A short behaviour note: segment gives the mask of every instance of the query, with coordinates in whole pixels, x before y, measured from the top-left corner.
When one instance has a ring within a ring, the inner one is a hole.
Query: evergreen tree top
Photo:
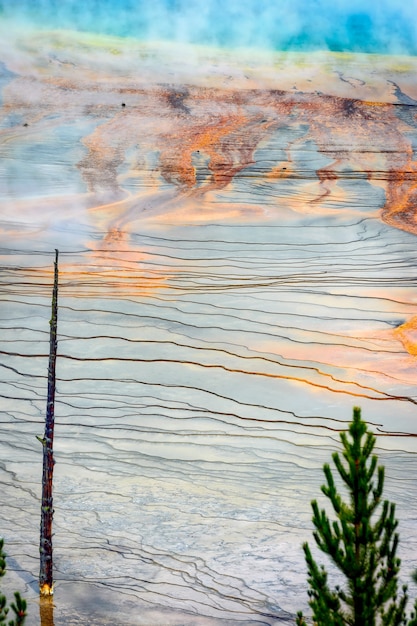
[[[327,573],[323,565],[318,566],[307,543],[303,545],[308,571],[309,594],[314,626],[417,626],[417,601],[409,622],[406,617],[407,587],[398,590],[398,578],[401,560],[396,556],[399,540],[394,504],[382,499],[384,480],[384,466],[378,466],[378,455],[372,454],[376,440],[361,417],[360,407],[354,407],[352,420],[347,431],[340,434],[342,453],[336,452],[331,457],[344,486],[345,495],[338,492],[329,463],[323,466],[326,482],[321,488],[324,495],[330,500],[336,519],[331,521],[324,509],[320,509],[317,500],[312,501],[314,531],[313,536],[319,549],[326,554],[341,572],[345,582],[343,586],[329,587]],[[308,626],[300,612],[296,622],[298,626]]]

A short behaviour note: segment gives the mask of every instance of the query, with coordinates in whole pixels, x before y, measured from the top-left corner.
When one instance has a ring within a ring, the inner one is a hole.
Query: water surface
[[[124,38],[92,28],[41,29],[10,16],[11,4],[3,2],[5,18],[1,41],[0,183],[2,372],[0,425],[1,533],[6,538],[10,570],[7,590],[22,589],[29,598],[29,625],[40,624],[37,591],[41,446],[35,436],[43,434],[54,248],[60,249],[59,335],[57,376],[55,498],[56,624],[292,624],[296,610],[308,607],[301,542],[311,539],[310,500],[319,495],[323,463],[328,461],[357,404],[378,438],[378,453],[387,470],[386,496],[397,503],[404,582],[416,565],[416,356],[417,352],[415,175],[417,146],[415,57],[321,50],[243,51],[187,43]],[[49,6],[39,5],[38,20]],[[56,7],[56,20],[67,6]]]

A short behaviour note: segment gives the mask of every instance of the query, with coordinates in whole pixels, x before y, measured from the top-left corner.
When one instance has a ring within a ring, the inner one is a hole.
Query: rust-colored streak
[[[83,153],[76,164],[86,191],[84,201],[94,215],[94,221],[105,233],[115,228],[127,233],[138,216],[177,214],[183,210],[192,219],[193,204],[187,201],[198,196],[199,220],[210,214],[204,203],[213,191],[230,187],[230,202],[237,218],[250,209],[259,214],[259,209],[251,199],[239,210],[231,183],[246,168],[255,164],[257,185],[264,188],[273,184],[278,197],[280,180],[298,179],[292,195],[286,196],[286,209],[316,213],[333,211],[335,201],[341,208],[348,196],[343,186],[345,176],[362,178],[386,191],[386,203],[379,211],[380,218],[389,225],[416,233],[417,173],[409,130],[415,132],[417,122],[414,114],[394,98],[390,81],[377,85],[368,75],[341,81],[340,68],[330,76],[325,69],[303,66],[276,68],[265,82],[255,81],[253,72],[245,69],[240,80],[195,77],[193,81],[179,79],[169,72],[163,81],[146,54],[143,68],[138,72],[135,64],[126,66],[109,51],[102,50],[103,60],[84,57],[85,49],[71,42],[67,51],[55,50],[39,59],[31,72],[19,75],[3,89],[3,112],[23,116],[25,129],[5,128],[0,131],[5,145],[20,141],[20,133],[31,133],[35,141],[62,125],[79,129],[80,121],[85,122],[86,134],[79,140]],[[257,149],[282,132],[285,157],[279,162],[275,156],[259,165],[256,161]],[[307,162],[301,169],[297,161],[297,149],[305,142],[323,157],[318,164]],[[355,210],[354,202],[349,202],[347,210]]]
[[[210,190],[225,188],[237,174],[254,161],[256,147],[273,132],[289,124],[306,128],[303,140],[315,142],[317,149],[331,160],[330,164],[315,171],[322,190],[310,203],[323,204],[330,198],[344,168],[366,174],[369,182],[385,186],[387,200],[380,217],[389,225],[415,233],[417,229],[416,215],[417,187],[415,180],[417,165],[411,160],[411,145],[404,136],[401,122],[392,104],[313,94],[295,94],[274,90],[240,90],[191,87],[180,91],[157,88],[130,90],[129,96],[136,99],[128,110],[103,109],[97,106],[89,109],[89,115],[103,115],[105,119],[83,142],[89,152],[78,165],[91,192],[110,193],[113,200],[121,197],[121,182],[119,169],[125,161],[126,150],[134,149],[138,166],[142,168],[149,151],[156,150],[160,153],[157,167],[162,178],[181,192],[195,190],[201,195]],[[279,179],[295,175],[289,146],[288,159],[258,174],[267,178]],[[210,175],[204,182],[198,181],[195,163],[195,156],[205,158]],[[158,184],[154,177],[150,184]]]
[[[255,90],[243,90],[201,89],[193,88],[188,92],[187,105],[190,116],[176,121],[180,126],[180,131],[176,130],[163,138],[165,147],[161,154],[161,172],[167,180],[191,190],[196,184],[196,171],[193,162],[193,155],[202,154],[207,158],[211,177],[203,187],[203,191],[223,188],[231,182],[236,174],[249,165],[254,162],[254,151],[261,140],[268,136],[270,130],[284,123],[286,117],[294,107],[294,103],[285,92],[280,93]]]
[[[330,195],[332,190],[331,183],[338,180],[339,176],[333,168],[329,167],[317,169],[316,173],[319,179],[321,186],[323,189],[323,193],[313,200],[312,199],[312,203],[322,202],[326,197]],[[335,168],[341,163],[341,159],[336,159],[332,166],[334,168]]]
[[[122,164],[124,157],[124,151],[120,145],[108,142],[103,127],[99,126],[93,133],[83,139],[83,143],[88,150],[86,157],[79,162],[78,166],[82,172],[85,181],[90,192],[113,192],[118,189],[117,174],[117,168]],[[113,121],[113,126],[117,126],[117,119]]]
[[[383,220],[390,225],[412,233],[417,235],[417,162],[410,160],[404,164],[403,169],[391,170],[388,177],[387,200],[385,205],[382,210],[381,215]]]
[[[217,187],[223,186],[232,179],[235,170],[230,153],[225,146],[227,138],[244,126],[246,120],[244,116],[240,114],[233,115],[223,115],[200,126],[182,129],[181,135],[176,134],[168,138],[167,146],[161,156],[161,170],[163,175],[167,180],[189,188],[195,187],[196,181],[196,174],[192,161],[194,153],[204,153],[209,159],[209,168],[213,175],[212,179]]]

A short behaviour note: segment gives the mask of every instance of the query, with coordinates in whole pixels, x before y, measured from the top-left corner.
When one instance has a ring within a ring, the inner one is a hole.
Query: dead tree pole
[[[57,332],[58,292],[58,250],[55,250],[54,277],[52,300],[52,310],[50,324],[50,342],[46,415],[44,437],[41,441],[43,448],[42,500],[41,505],[40,540],[40,561],[39,584],[41,596],[50,596],[53,592],[53,554],[52,537],[53,507],[53,472],[54,466],[53,449],[54,427],[54,413],[56,378]]]

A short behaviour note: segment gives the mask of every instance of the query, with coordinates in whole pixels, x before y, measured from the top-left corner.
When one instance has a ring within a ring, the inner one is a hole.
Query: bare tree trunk
[[[44,437],[41,441],[43,446],[42,500],[41,507],[40,540],[40,569],[39,578],[40,596],[53,595],[53,555],[52,536],[53,506],[53,472],[54,466],[53,449],[54,427],[54,412],[56,377],[57,331],[58,291],[58,250],[55,250],[54,277],[54,282],[52,300],[52,310],[50,324],[50,348],[49,357],[47,402]]]

